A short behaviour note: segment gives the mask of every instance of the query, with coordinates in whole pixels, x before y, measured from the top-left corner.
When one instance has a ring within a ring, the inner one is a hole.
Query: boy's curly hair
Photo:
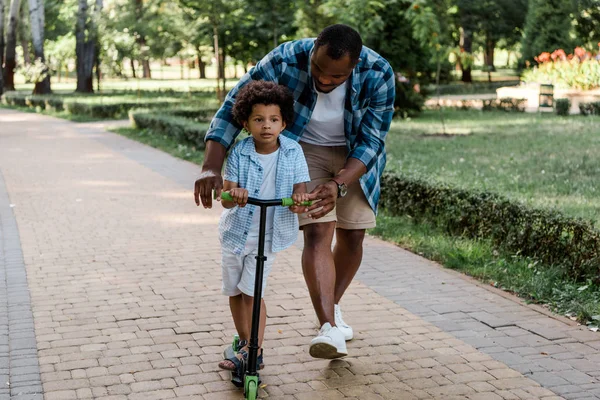
[[[259,80],[260,81],[253,81],[244,86],[238,93],[233,106],[232,113],[235,120],[241,125],[248,120],[253,110],[253,106],[257,104],[272,105],[278,105],[283,119],[286,125],[290,125],[293,121],[294,117],[294,99],[292,94],[288,88],[275,82]]]

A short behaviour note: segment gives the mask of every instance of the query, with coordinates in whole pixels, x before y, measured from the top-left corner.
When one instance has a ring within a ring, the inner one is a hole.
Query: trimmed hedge
[[[182,98],[175,101],[166,101],[156,100],[156,97],[142,97],[138,100],[127,100],[115,101],[109,97],[105,100],[99,97],[89,96],[55,95],[34,95],[16,92],[7,92],[2,97],[2,102],[9,105],[33,108],[37,108],[48,111],[66,111],[75,115],[83,115],[95,118],[104,119],[115,119],[127,117],[129,110],[140,107],[151,108],[168,108],[190,102],[189,98]],[[208,102],[203,98],[191,100],[198,102]],[[91,99],[96,101],[80,101],[83,99]]]
[[[556,99],[555,104],[555,111],[557,115],[562,116],[568,116],[571,104],[570,100],[567,98],[563,98],[559,99]]]
[[[547,265],[558,265],[564,267],[572,277],[583,280],[588,278],[600,283],[600,233],[590,222],[565,216],[554,210],[535,209],[507,199],[497,194],[454,188],[448,185],[402,175],[385,174],[382,179],[381,207],[393,215],[409,215],[416,219],[428,219],[445,229],[449,234],[474,238],[490,238],[495,245],[513,253],[537,259]]]
[[[129,111],[129,118],[137,128],[144,129],[148,129],[156,133],[171,136],[182,143],[191,145],[198,149],[205,149],[204,137],[209,127],[209,121],[202,122],[198,122],[182,116],[178,116],[177,113],[191,113],[191,110],[173,110],[162,112],[158,112],[149,110],[138,109]],[[195,115],[206,113],[211,115],[214,114],[214,110],[196,110]]]
[[[579,105],[580,113],[585,116],[590,115],[600,115],[600,101],[596,101],[598,102],[580,103]]]

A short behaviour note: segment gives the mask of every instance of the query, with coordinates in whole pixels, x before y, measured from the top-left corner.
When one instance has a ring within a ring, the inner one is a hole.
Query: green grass
[[[559,117],[553,114],[541,114],[445,110],[447,131],[453,135],[439,136],[442,131],[438,111],[425,111],[419,119],[394,121],[386,142],[388,158],[387,171],[400,171],[413,175],[425,175],[460,187],[491,191],[536,207],[555,208],[569,215],[596,221],[600,221],[600,189],[597,184],[600,168],[600,117]]]
[[[155,133],[150,130],[141,130],[133,128],[114,128],[111,131],[158,149],[170,154],[176,157],[201,165],[203,161],[204,152],[196,149],[187,145],[184,145],[169,136]]]
[[[580,321],[592,325],[598,325],[600,317],[600,288],[591,284],[577,283],[569,278],[559,269],[540,265],[530,260],[501,253],[492,246],[490,242],[482,240],[474,240],[450,236],[426,221],[417,222],[408,217],[393,217],[380,213],[377,219],[377,226],[369,232],[427,258],[438,262],[447,267],[477,278],[483,282],[510,292],[531,302],[545,304],[555,312],[575,317]]]

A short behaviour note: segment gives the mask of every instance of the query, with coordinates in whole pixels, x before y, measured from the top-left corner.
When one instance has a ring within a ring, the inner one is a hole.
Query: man
[[[317,358],[337,358],[347,355],[345,340],[352,340],[353,330],[343,321],[339,302],[356,273],[362,260],[362,246],[366,228],[375,227],[375,214],[380,195],[380,177],[386,163],[384,143],[392,119],[395,91],[395,78],[389,63],[375,52],[363,46],[360,34],[346,25],[333,25],[324,29],[316,40],[304,39],[282,44],[264,57],[230,92],[212,122],[206,137],[206,151],[201,176],[195,183],[195,202],[209,209],[212,205],[211,193],[213,189],[220,195],[222,187],[221,169],[227,149],[232,145],[241,128],[232,118],[231,109],[239,89],[252,80],[269,80],[285,85],[293,92],[295,100],[295,121],[286,128],[284,135],[301,142],[312,178],[308,187],[310,199],[317,200],[299,219],[305,242],[302,258],[303,272],[321,328],[319,334],[311,341],[310,354]],[[331,251],[334,232],[336,236],[336,247]]]

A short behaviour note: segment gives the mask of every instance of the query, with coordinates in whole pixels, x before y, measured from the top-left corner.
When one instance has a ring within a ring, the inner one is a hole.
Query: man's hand
[[[336,204],[338,192],[337,182],[331,180],[316,187],[312,192],[308,194],[308,200],[312,200],[316,202],[308,208],[308,216],[313,219],[317,219],[322,217],[331,211],[332,211]],[[320,208],[320,210],[313,212],[310,211]]]
[[[223,187],[223,180],[221,174],[210,170],[206,170],[201,173],[199,178],[195,182],[194,196],[196,205],[200,206],[200,200],[205,208],[212,208],[212,191],[215,190],[217,199],[220,199],[220,195]]]
[[[233,188],[228,191],[232,198],[232,202],[236,204],[240,207],[244,207],[247,203],[248,199],[248,190],[244,188]]]

